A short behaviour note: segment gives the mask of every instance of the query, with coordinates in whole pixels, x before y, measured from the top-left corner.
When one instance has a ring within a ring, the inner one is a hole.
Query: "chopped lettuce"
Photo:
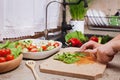
[[[63,52],[65,53],[55,55],[54,58],[54,60],[58,60],[68,64],[76,63],[75,62],[80,60],[81,59],[77,57],[85,57],[85,54],[81,53],[75,53]]]
[[[87,41],[87,37],[79,31],[76,31],[66,34],[65,39],[66,43],[69,39],[73,38],[76,38],[83,42]]]

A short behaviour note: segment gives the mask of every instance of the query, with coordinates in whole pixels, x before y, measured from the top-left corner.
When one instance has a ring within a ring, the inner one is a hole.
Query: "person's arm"
[[[115,54],[119,51],[120,51],[120,35],[117,36],[110,41],[105,44],[103,44],[103,45],[92,41],[86,42],[88,43],[83,44],[83,46],[81,46],[80,51],[83,52],[94,53],[92,54],[96,55],[96,57],[97,61],[103,63],[107,63],[112,60]]]
[[[110,43],[112,41],[120,40],[120,34],[118,35],[111,40],[110,39]]]
[[[118,37],[117,37],[109,42],[105,44],[107,45],[108,44],[110,46],[112,46],[113,50],[117,53],[119,50],[120,52],[120,36]]]

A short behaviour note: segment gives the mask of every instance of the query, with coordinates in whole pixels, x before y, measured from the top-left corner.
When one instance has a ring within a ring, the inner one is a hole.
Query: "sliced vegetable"
[[[27,42],[27,40],[24,40],[20,41],[22,40],[18,41],[18,43],[17,47],[21,46],[22,48],[22,52],[37,52],[48,51],[53,49],[59,46],[60,45],[59,42],[52,40],[47,40],[49,41],[45,40],[41,40],[39,41],[29,40],[29,38]]]
[[[56,41],[53,45],[54,47],[58,47],[60,44],[57,42]]]
[[[33,48],[29,51],[32,52],[38,52],[38,48]]]
[[[75,53],[63,52],[65,53],[55,55],[54,58],[56,60],[58,60],[68,64],[71,64],[76,62],[80,60],[81,59],[77,57],[85,57],[85,54],[81,53]]]

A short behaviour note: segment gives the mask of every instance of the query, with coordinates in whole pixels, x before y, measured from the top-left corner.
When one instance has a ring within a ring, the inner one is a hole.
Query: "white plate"
[[[98,24],[94,18],[94,16],[91,9],[89,9],[87,13],[88,15],[88,17],[90,21],[92,24],[97,26]]]
[[[93,14],[95,17],[95,19],[100,26],[103,25],[104,25],[104,24],[101,19],[99,14],[98,11],[94,10],[92,10]]]
[[[106,17],[105,13],[99,10],[99,14],[101,18],[101,19],[104,23],[105,25],[109,25],[108,21]]]
[[[23,58],[32,59],[43,59],[48,57],[54,54],[60,50],[62,46],[62,43],[58,41],[54,41],[57,42],[60,44],[58,47],[57,47],[53,49],[48,51],[36,52],[22,52],[23,54]],[[32,40],[35,44],[40,42],[41,41],[45,41],[45,42],[49,40],[45,40],[35,39],[30,39],[28,40]],[[29,39],[24,39],[27,40]]]
[[[91,25],[94,25],[94,23],[91,16],[89,12],[89,9],[87,12],[87,15]]]

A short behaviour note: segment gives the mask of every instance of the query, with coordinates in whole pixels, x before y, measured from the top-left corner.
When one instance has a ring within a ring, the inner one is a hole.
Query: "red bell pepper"
[[[74,47],[81,47],[82,46],[82,42],[78,39],[76,38],[72,38],[68,40],[68,44],[71,44],[73,48]]]

